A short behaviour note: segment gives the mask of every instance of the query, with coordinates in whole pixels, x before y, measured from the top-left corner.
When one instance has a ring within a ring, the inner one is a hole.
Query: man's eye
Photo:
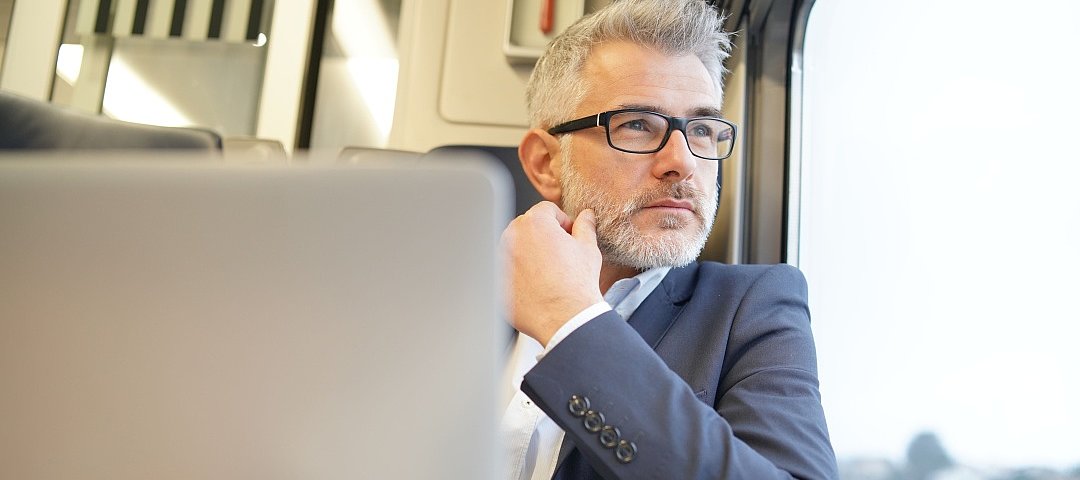
[[[649,126],[647,122],[641,119],[636,119],[623,122],[617,127],[620,129],[625,129],[639,131],[649,131]]]
[[[690,134],[694,136],[701,137],[713,137],[713,130],[710,126],[702,124],[692,126]]]

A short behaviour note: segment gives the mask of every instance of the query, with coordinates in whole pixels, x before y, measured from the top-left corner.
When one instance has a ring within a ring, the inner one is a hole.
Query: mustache
[[[706,194],[689,183],[681,182],[667,185],[660,185],[655,188],[639,193],[630,200],[626,206],[628,212],[637,211],[657,201],[669,198],[677,200],[689,200],[694,205],[693,211],[700,215],[707,198]]]

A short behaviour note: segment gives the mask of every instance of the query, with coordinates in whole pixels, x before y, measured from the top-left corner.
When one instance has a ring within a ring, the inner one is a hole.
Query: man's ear
[[[553,168],[553,159],[559,154],[560,144],[557,138],[541,129],[535,128],[528,131],[519,146],[518,155],[524,171],[536,190],[546,200],[561,204],[561,185],[559,179],[559,167]]]

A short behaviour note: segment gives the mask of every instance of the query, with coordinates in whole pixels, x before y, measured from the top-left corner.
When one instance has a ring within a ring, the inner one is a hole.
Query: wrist
[[[541,344],[545,349],[545,353],[551,350],[560,342],[583,325],[607,312],[611,311],[612,307],[605,301],[600,301],[582,310],[565,322],[554,333],[546,342]]]

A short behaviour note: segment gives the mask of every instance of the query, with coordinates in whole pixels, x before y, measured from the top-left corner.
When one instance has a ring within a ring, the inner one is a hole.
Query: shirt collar
[[[672,267],[657,267],[643,272],[635,276],[617,280],[604,295],[604,300],[624,319],[628,319],[648,296],[653,292]]]

